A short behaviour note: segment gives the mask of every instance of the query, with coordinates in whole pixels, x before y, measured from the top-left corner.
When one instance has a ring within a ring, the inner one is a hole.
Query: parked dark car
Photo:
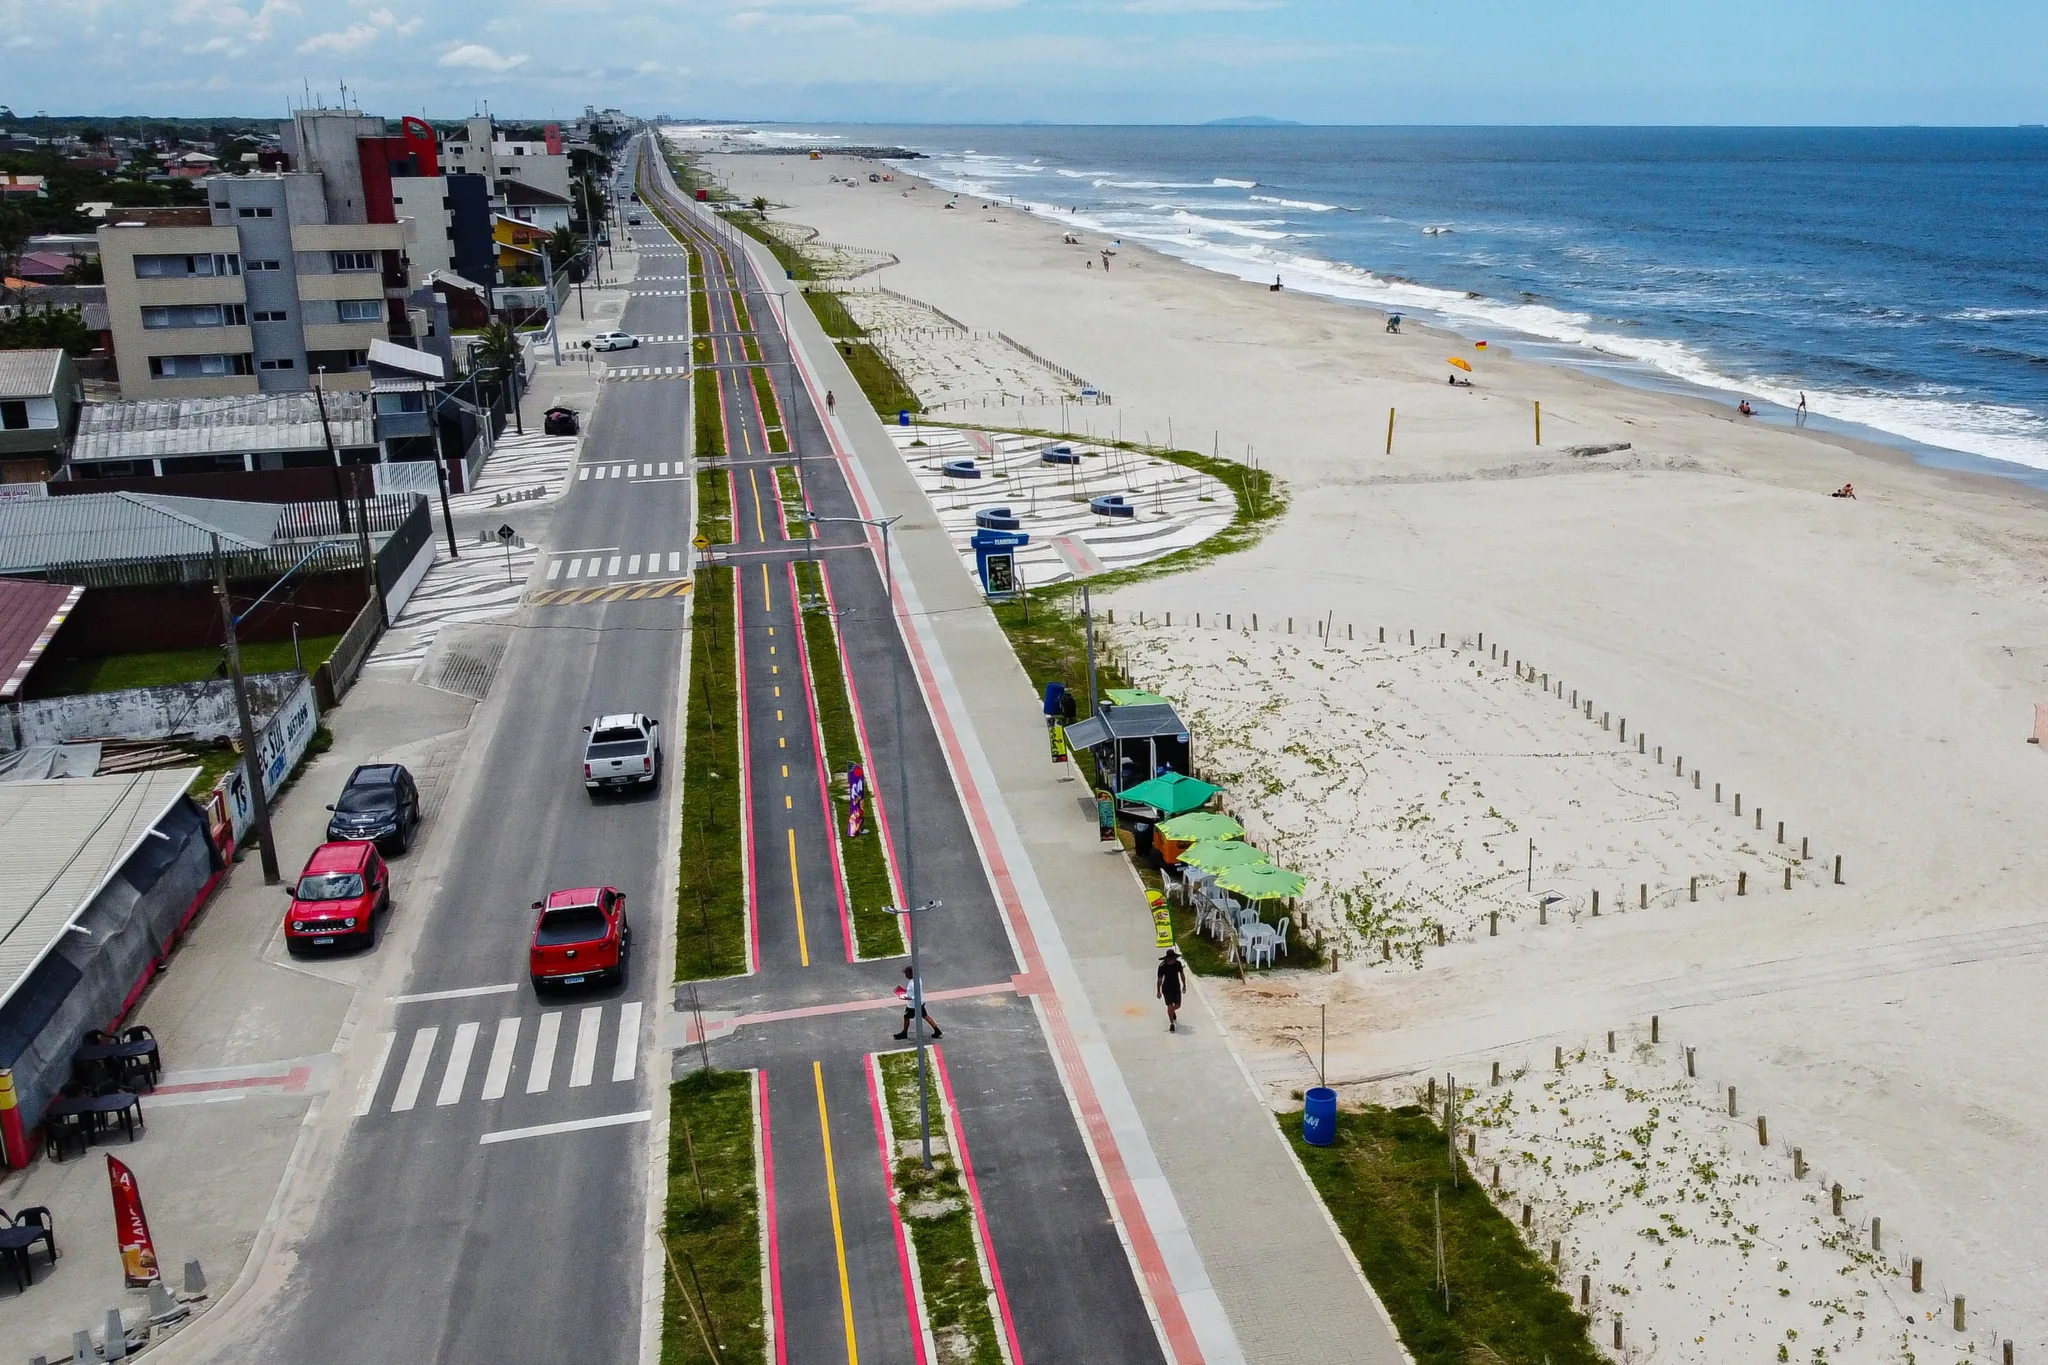
[[[557,405],[547,410],[544,415],[544,433],[548,435],[577,435],[580,428],[579,415],[575,409]]]
[[[397,764],[360,765],[352,772],[337,802],[327,807],[332,813],[327,832],[328,841],[365,841],[374,843],[380,852],[399,855],[409,850],[421,819],[417,786],[407,769]]]

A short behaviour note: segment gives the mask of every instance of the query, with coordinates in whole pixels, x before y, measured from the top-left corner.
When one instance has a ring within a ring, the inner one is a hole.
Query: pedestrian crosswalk
[[[685,297],[692,291],[685,289],[636,289],[630,291],[637,297]]]
[[[528,1095],[597,1086],[601,1076],[614,1085],[637,1078],[643,1008],[640,1001],[626,1001],[613,1008],[602,1004],[544,1012],[537,1017],[509,1016],[490,1022],[464,1021],[447,1030],[438,1025],[381,1032],[370,1067],[360,1085],[353,1112],[356,1117],[409,1114],[423,1107],[443,1109],[466,1102],[493,1103],[516,1091]],[[609,1067],[601,1072],[600,1063],[608,1055]]]
[[[683,478],[690,474],[687,460],[657,462],[615,462],[586,464],[578,470],[578,481],[610,479]]]
[[[689,577],[665,580],[629,581],[541,590],[533,594],[529,600],[535,606],[561,606],[600,602],[673,597],[680,602],[693,585]]]
[[[686,281],[691,277],[686,273],[680,274],[656,275],[643,274],[636,277],[636,283],[640,281]]]
[[[644,344],[676,344],[688,342],[691,338],[688,334],[636,334],[640,342]]]
[[[626,578],[636,580],[665,573],[681,573],[687,560],[686,550],[674,549],[626,553],[616,549],[594,554],[576,553],[552,557],[546,572],[546,580],[551,587],[579,582],[590,584],[606,579]]]
[[[439,556],[388,631],[381,636],[364,662],[365,669],[414,669],[424,659],[445,625],[489,622],[505,618],[517,610],[538,550],[530,546],[506,550],[495,545],[468,546],[458,560]]]
[[[601,378],[610,381],[653,380],[686,377],[691,372],[687,365],[671,365],[667,366],[612,366],[603,371]]]

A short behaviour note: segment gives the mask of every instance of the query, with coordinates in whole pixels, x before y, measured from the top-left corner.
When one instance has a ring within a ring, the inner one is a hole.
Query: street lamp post
[[[912,978],[909,1000],[912,1011],[918,1061],[919,1105],[923,1169],[932,1170],[932,1159],[929,1114],[929,1092],[925,1024],[925,1001],[919,949],[922,935],[918,930],[917,915],[942,907],[942,902],[935,899],[908,909],[894,910],[905,917],[907,935],[911,940]]]

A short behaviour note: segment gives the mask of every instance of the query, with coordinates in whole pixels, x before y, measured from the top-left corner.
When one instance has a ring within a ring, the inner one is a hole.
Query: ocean
[[[1078,228],[1151,247],[1217,271],[1383,308],[1626,381],[1757,403],[1764,421],[1788,421],[1802,391],[1814,425],[1901,445],[1928,463],[2000,473],[2048,486],[2048,129],[1423,128],[755,125],[764,138],[902,146],[927,156],[907,168],[965,196],[1011,201]]]

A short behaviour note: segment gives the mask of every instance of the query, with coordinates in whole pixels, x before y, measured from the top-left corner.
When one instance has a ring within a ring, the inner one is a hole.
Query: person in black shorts
[[[1176,949],[1169,947],[1159,961],[1156,976],[1156,996],[1164,1001],[1169,1021],[1169,1032],[1177,1031],[1177,1015],[1185,989],[1185,969]]]

